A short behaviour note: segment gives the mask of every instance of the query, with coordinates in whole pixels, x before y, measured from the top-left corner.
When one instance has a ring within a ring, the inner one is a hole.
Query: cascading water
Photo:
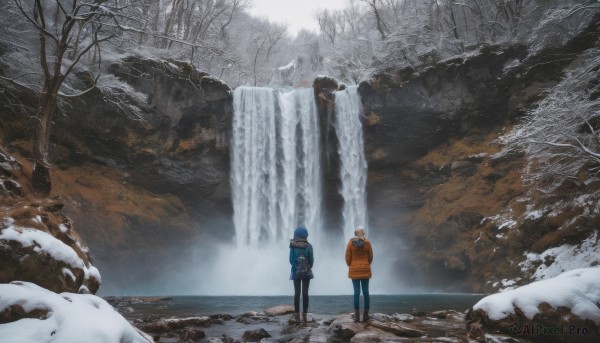
[[[231,181],[236,237],[234,246],[222,245],[215,260],[215,267],[200,281],[204,286],[203,292],[214,295],[229,294],[278,295],[292,292],[289,276],[288,245],[294,230],[299,224],[309,229],[309,240],[315,247],[314,280],[311,284],[311,294],[339,294],[351,291],[351,285],[347,280],[347,268],[344,261],[344,251],[347,237],[326,241],[319,239],[323,224],[321,153],[319,122],[314,90],[310,88],[281,92],[268,88],[238,87],[234,92],[234,113],[231,144]],[[340,139],[340,149],[342,172],[342,194],[346,203],[344,207],[345,235],[357,224],[366,225],[366,209],[364,195],[366,164],[364,157],[360,121],[360,100],[356,87],[352,87],[336,95],[337,132]]]
[[[355,227],[359,225],[367,226],[367,213],[365,187],[366,185],[367,165],[364,153],[364,148],[362,126],[360,120],[360,115],[362,111],[362,105],[357,86],[352,86],[344,90],[335,93],[336,130],[339,142],[341,193],[344,200],[343,213],[343,232],[347,239],[353,236]]]
[[[237,246],[259,247],[268,244],[286,244],[291,232],[300,224],[310,229],[313,242],[321,228],[321,176],[318,116],[312,88],[303,89],[280,93],[268,88],[238,87],[234,93],[234,112],[232,144],[232,190]]]

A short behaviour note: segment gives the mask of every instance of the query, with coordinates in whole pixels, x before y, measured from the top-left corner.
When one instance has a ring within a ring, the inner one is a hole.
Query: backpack
[[[298,254],[296,260],[296,278],[299,279],[308,279],[313,278],[313,275],[306,253],[301,253],[301,249],[298,249]],[[306,249],[302,249],[302,250],[306,251]]]

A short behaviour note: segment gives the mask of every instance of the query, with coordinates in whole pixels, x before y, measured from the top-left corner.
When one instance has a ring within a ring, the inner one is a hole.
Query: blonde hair
[[[355,236],[360,237],[364,236],[365,234],[365,230],[363,226],[362,225],[358,225],[360,226],[357,226],[354,232]],[[363,234],[358,234],[361,233]]]

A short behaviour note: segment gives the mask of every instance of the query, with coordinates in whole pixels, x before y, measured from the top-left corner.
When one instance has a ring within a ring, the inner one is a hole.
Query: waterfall
[[[321,213],[322,203],[320,155],[318,117],[313,88],[280,92],[267,88],[238,87],[234,93],[234,112],[232,142],[231,178],[236,242],[238,246],[257,247],[272,244],[285,245],[290,238],[293,231],[298,225],[307,226],[314,242],[321,228]]]
[[[341,188],[340,193],[344,199],[343,214],[343,231],[347,239],[353,237],[355,226],[362,225],[368,227],[365,189],[366,183],[367,164],[364,153],[363,133],[360,118],[362,107],[361,101],[357,86],[350,86],[346,90],[335,92],[335,98],[336,130],[339,142],[340,170]]]
[[[290,271],[288,242],[297,226],[302,225],[308,228],[310,242],[314,245],[315,261],[314,271],[315,281],[311,285],[311,294],[338,294],[348,292],[351,288],[347,278],[347,268],[344,261],[344,252],[347,236],[329,240],[319,239],[323,226],[323,199],[319,118],[313,88],[279,91],[268,88],[238,87],[234,92],[234,112],[231,142],[231,183],[234,214],[235,246],[222,244],[212,262],[212,268],[203,273],[199,282],[206,294],[253,295],[291,294],[291,284],[288,278]],[[356,87],[336,94],[337,132],[339,137],[343,184],[341,192],[346,202],[344,206],[345,235],[359,224],[367,225],[364,192],[366,165],[363,152],[361,127],[359,119],[360,103]]]

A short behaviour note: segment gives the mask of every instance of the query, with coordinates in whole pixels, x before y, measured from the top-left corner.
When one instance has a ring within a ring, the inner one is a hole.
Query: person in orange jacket
[[[373,250],[370,241],[366,238],[363,226],[358,226],[355,230],[355,237],[351,238],[348,243],[345,255],[346,262],[349,267],[348,277],[352,280],[354,291],[355,322],[360,322],[360,309],[359,302],[361,287],[363,292],[364,304],[363,323],[369,320],[370,299],[369,294],[369,280],[372,276],[371,269],[371,265],[373,258]]]

